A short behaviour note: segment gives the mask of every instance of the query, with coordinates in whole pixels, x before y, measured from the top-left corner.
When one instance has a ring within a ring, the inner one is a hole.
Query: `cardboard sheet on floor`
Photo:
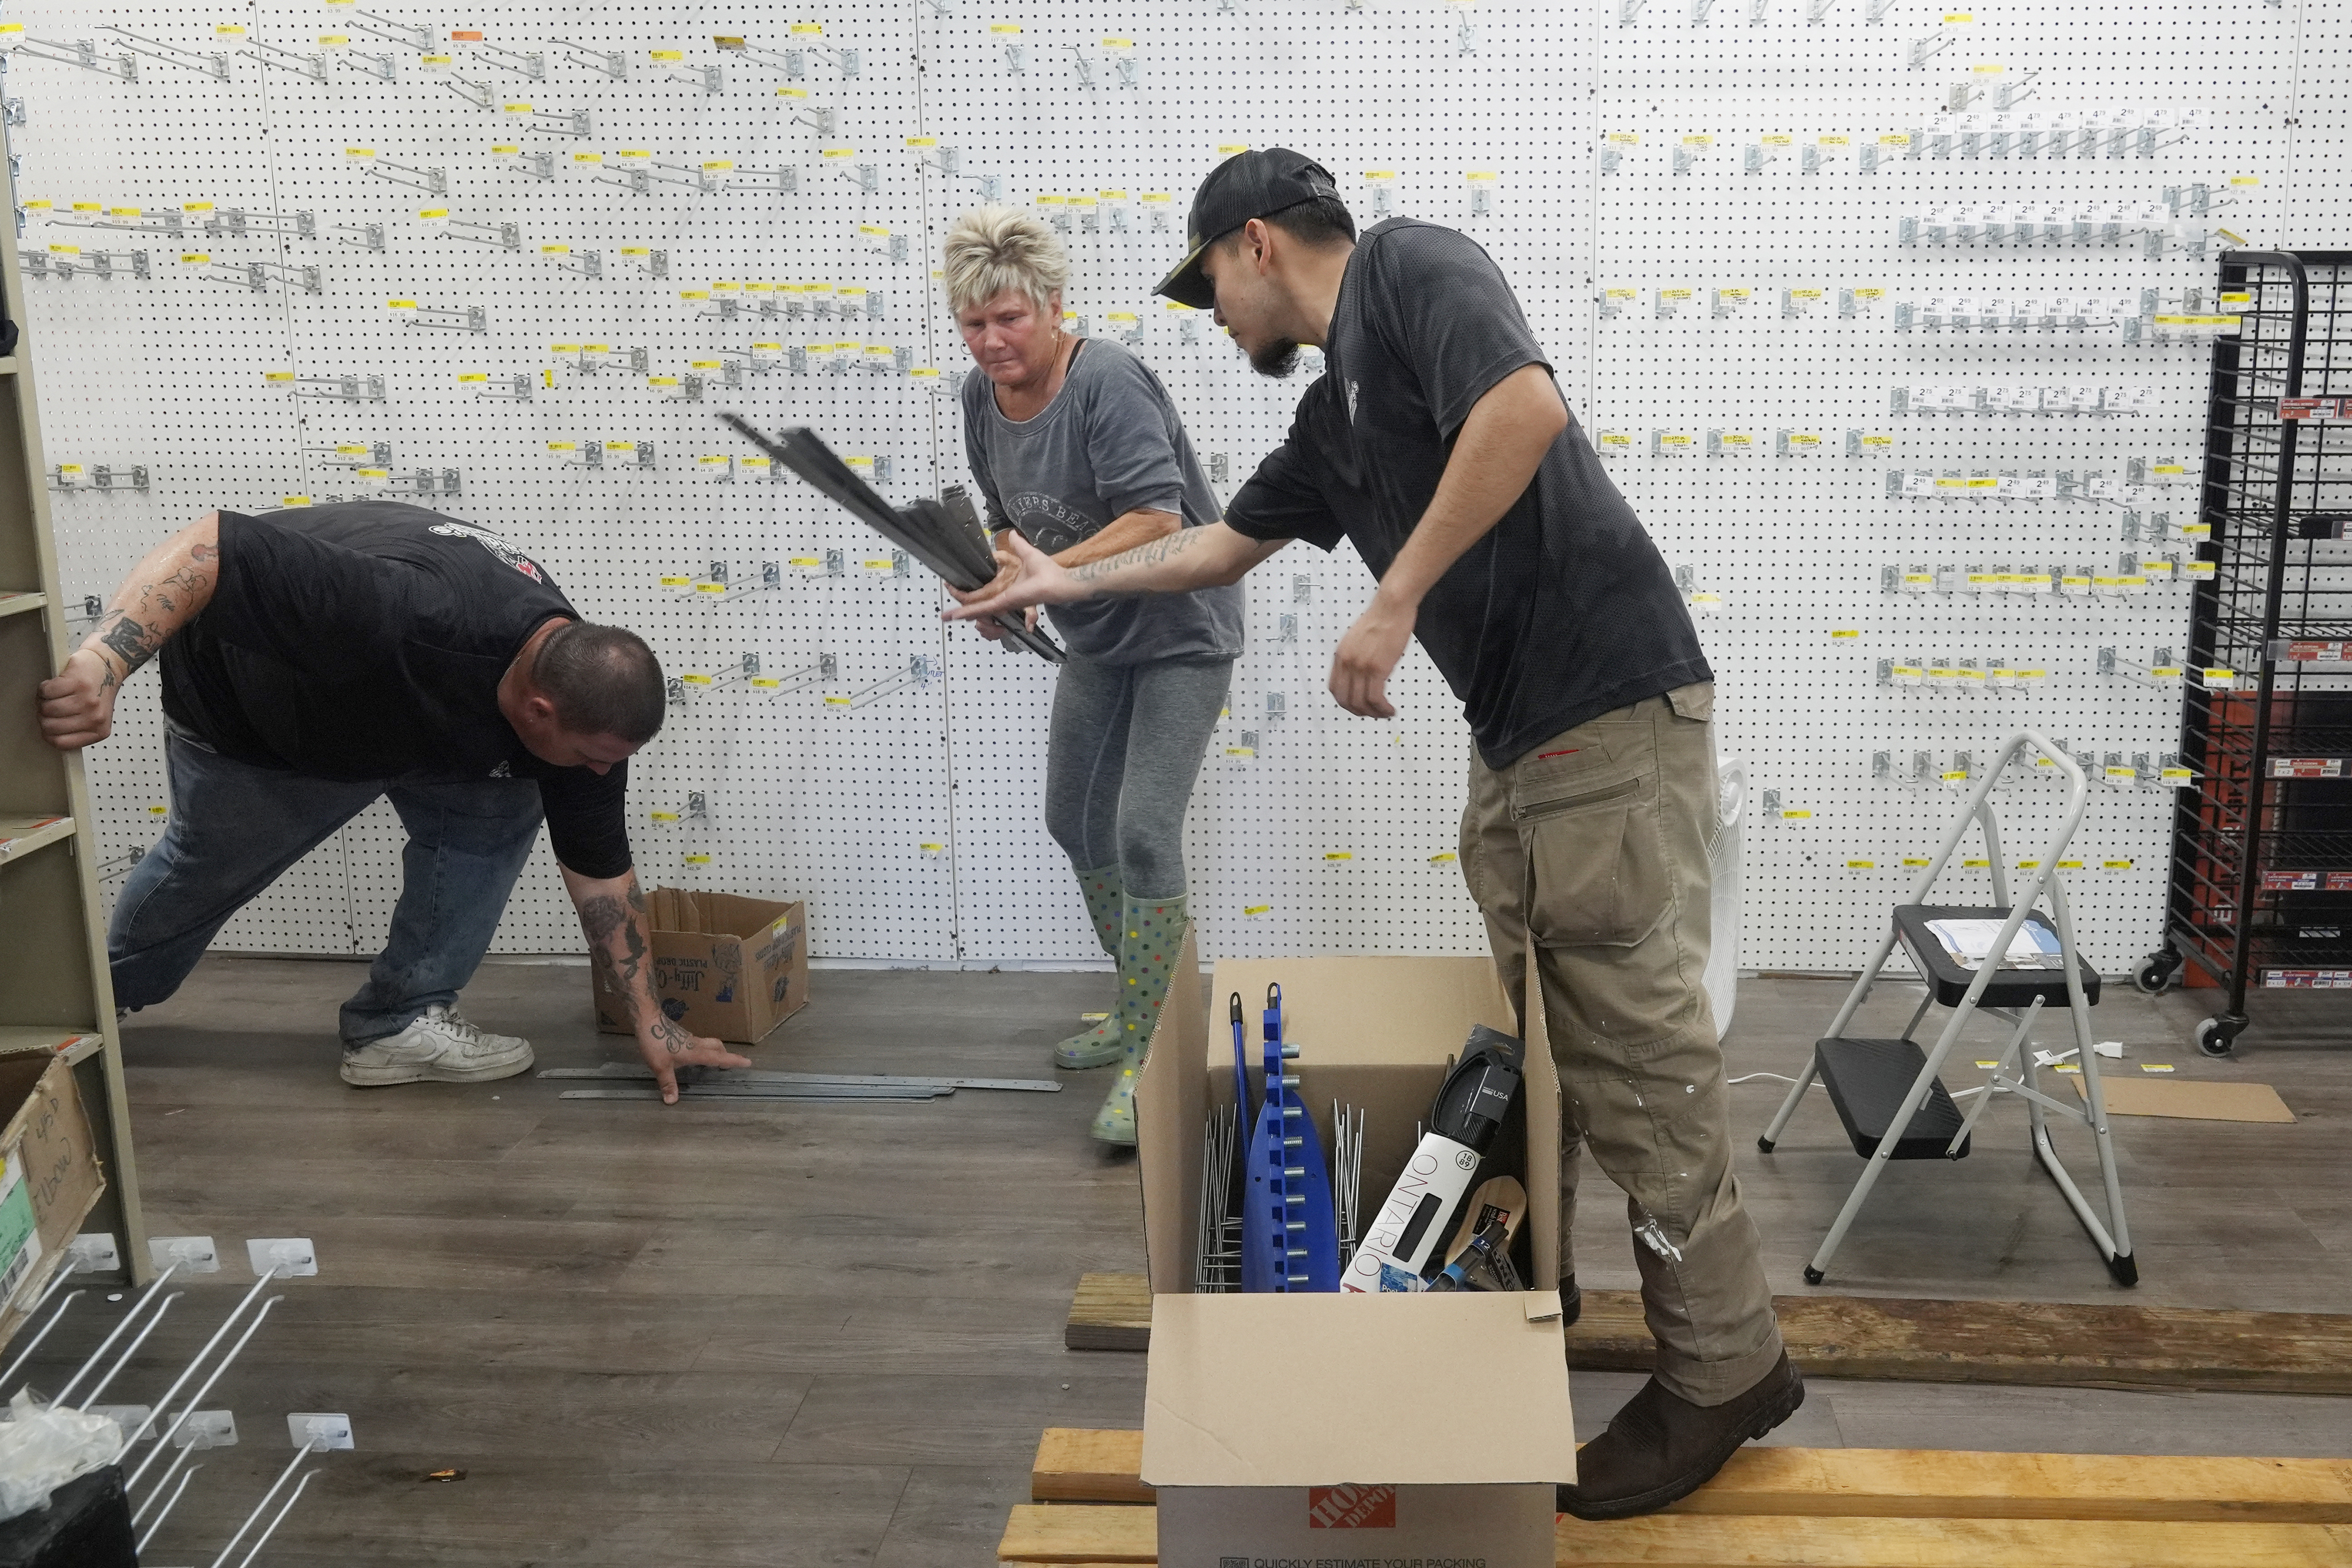
[[[2247,1122],[2293,1123],[2297,1118],[2269,1084],[2187,1080],[2153,1080],[2102,1076],[2103,1097],[2109,1114]],[[2082,1079],[2072,1077],[2078,1095],[2084,1094]]]

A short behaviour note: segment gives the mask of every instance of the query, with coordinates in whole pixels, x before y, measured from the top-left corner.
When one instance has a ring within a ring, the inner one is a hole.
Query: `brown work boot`
[[[1615,1520],[1654,1511],[1691,1493],[1713,1477],[1739,1446],[1752,1438],[1759,1438],[1787,1419],[1804,1401],[1803,1381],[1784,1352],[1759,1384],[1721,1405],[1701,1408],[1669,1392],[1654,1376],[1612,1418],[1604,1434],[1580,1448],[1578,1457],[1579,1483],[1558,1488],[1558,1509],[1587,1521]]]

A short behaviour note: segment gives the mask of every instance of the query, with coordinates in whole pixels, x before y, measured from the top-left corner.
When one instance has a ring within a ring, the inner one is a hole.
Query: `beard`
[[[1297,369],[1301,356],[1301,345],[1294,340],[1279,339],[1266,342],[1247,355],[1251,367],[1260,374],[1276,379],[1288,378]]]

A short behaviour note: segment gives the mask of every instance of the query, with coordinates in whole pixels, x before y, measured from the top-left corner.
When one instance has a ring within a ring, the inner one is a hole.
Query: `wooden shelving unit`
[[[97,851],[88,828],[95,820],[80,758],[53,750],[39,735],[37,685],[60,668],[70,649],[48,504],[31,357],[21,342],[17,354],[0,358],[0,1053],[29,1051],[60,1054],[73,1066],[108,1186],[84,1229],[111,1231],[126,1273],[142,1279],[149,1273],[96,871]],[[22,291],[13,226],[0,223],[0,281],[23,328]],[[16,197],[5,158],[0,158],[0,212],[12,209]]]

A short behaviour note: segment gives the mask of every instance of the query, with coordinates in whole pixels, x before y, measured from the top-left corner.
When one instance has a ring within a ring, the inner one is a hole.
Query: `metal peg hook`
[[[303,1474],[293,1493],[239,1563],[237,1568],[249,1568],[279,1525],[291,1510],[310,1480],[318,1472],[314,1470]]]
[[[176,1261],[163,1272],[142,1297],[58,1394],[55,1403],[64,1404],[72,1390],[114,1343],[161,1295],[162,1288],[181,1265]]]
[[[169,1310],[173,1303],[184,1296],[184,1292],[175,1291],[163,1300],[143,1328],[77,1408],[86,1412],[95,1404],[128,1363]]]
[[[168,1518],[195,1474],[202,1469],[203,1466],[191,1466],[183,1476],[164,1504],[162,1511],[137,1542],[135,1550],[142,1553]],[[196,1450],[192,1444],[184,1453],[191,1454]]]
[[[153,1452],[125,1482],[126,1490],[134,1487],[190,1417],[218,1379],[234,1362],[275,1306],[285,1299],[280,1295],[263,1304],[247,1329],[169,1427],[159,1436]],[[263,1286],[276,1277],[274,1269],[256,1285],[160,1400],[140,1428],[125,1436],[122,1452],[127,1452],[154,1423],[157,1415],[167,1409],[173,1398]]]
[[[78,1289],[68,1294],[46,1324],[35,1334],[4,1373],[0,1373],[0,1392],[4,1392],[17,1372],[26,1362],[82,1292]],[[48,1298],[46,1292],[41,1301],[31,1310],[37,1312]],[[60,1281],[66,1277],[61,1273]]]
[[[315,1438],[298,1449],[292,1460],[232,1535],[211,1564],[211,1568],[224,1568],[232,1553],[299,1467],[312,1453],[323,1451],[326,1444],[320,1439]],[[299,1486],[278,1517],[281,1520],[300,1494],[302,1488]],[[277,1521],[273,1520],[270,1529],[275,1531]],[[258,1552],[260,1543],[257,1542],[253,1552]],[[245,1561],[251,1562],[251,1552]]]

